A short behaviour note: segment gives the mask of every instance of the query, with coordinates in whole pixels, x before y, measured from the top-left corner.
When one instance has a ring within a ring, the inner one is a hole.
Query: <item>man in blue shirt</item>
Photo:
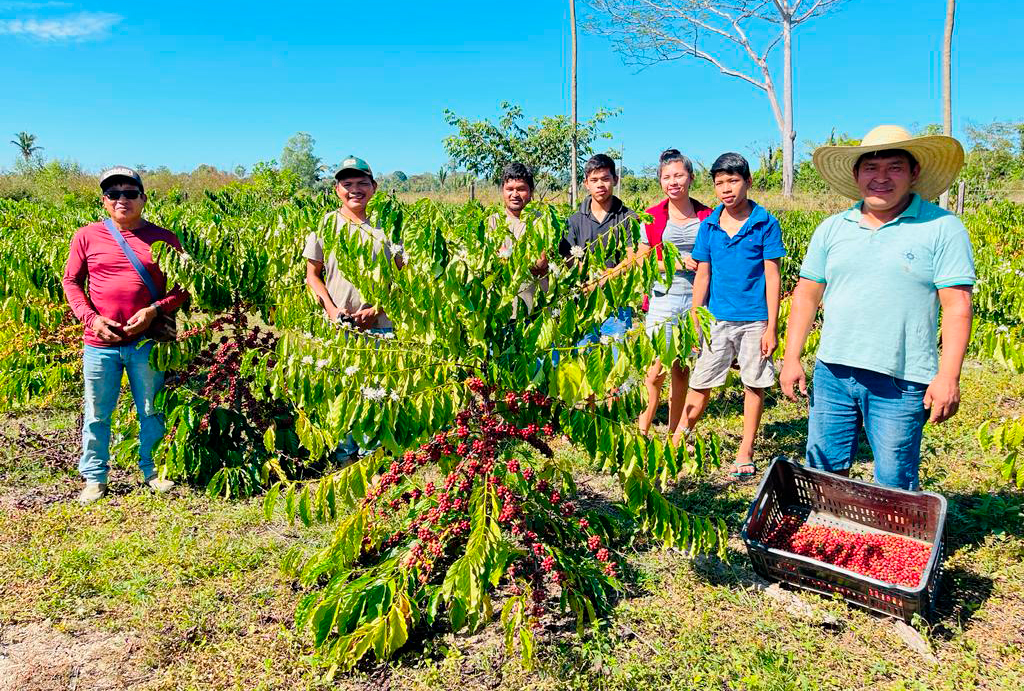
[[[711,175],[720,205],[700,225],[691,257],[699,263],[693,285],[693,320],[698,325],[696,310],[708,301],[708,308],[716,320],[694,368],[680,426],[672,439],[677,446],[704,413],[712,388],[724,385],[732,362],[738,361],[741,379],[745,387],[743,437],[732,468],[733,477],[749,477],[755,473],[754,444],[763,408],[764,390],[775,382],[775,373],[772,356],[777,346],[777,323],[780,295],[780,259],[786,255],[778,221],[762,207],[746,197],[752,182],[748,163],[740,154],[728,153],[719,157],[711,167]]]
[[[825,180],[840,193],[858,201],[851,209],[824,220],[812,236],[793,297],[780,384],[785,395],[796,401],[795,387],[807,394],[806,376],[799,357],[821,304],[824,308],[824,323],[814,371],[808,427],[807,462],[813,467],[848,476],[858,445],[858,432],[863,424],[874,456],[874,481],[895,488],[918,489],[921,439],[925,422],[940,423],[956,413],[959,403],[959,376],[969,339],[972,317],[971,292],[975,279],[972,248],[966,229],[956,216],[928,202],[949,187],[963,163],[963,149],[955,139],[942,136],[913,137],[903,128],[883,125],[869,132],[859,146],[830,146],[817,149],[813,162]],[[940,305],[942,350],[940,359],[936,340]]]

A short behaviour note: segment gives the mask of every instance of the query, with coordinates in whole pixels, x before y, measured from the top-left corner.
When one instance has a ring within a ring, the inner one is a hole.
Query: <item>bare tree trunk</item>
[[[793,103],[792,27],[791,17],[786,15],[783,19],[783,45],[784,49],[783,86],[784,115],[781,129],[783,166],[783,195],[787,198],[792,197],[794,182],[794,149],[796,134],[794,128]]]
[[[571,31],[571,149],[570,176],[570,205],[575,208],[576,202],[578,185],[577,180],[577,51],[577,28],[576,23],[575,0],[569,0]]]
[[[955,0],[947,0],[944,40],[942,56],[943,119],[943,133],[947,136],[952,136],[951,76],[951,60],[952,38],[954,26],[955,10]],[[940,196],[940,206],[945,209],[949,209],[949,191],[945,190]]]

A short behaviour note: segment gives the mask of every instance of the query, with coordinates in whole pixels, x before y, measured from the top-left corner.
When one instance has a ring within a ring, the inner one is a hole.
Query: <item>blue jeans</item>
[[[807,462],[811,467],[832,472],[850,469],[857,450],[859,429],[863,424],[874,458],[874,477],[876,483],[893,488],[916,490],[918,486],[918,475],[923,427],[928,415],[923,400],[927,385],[868,370],[818,361],[814,369],[808,427]]]
[[[87,481],[106,483],[109,466],[109,449],[112,415],[120,395],[122,373],[126,371],[139,420],[139,467],[145,478],[155,472],[152,456],[153,448],[164,434],[164,421],[155,406],[155,395],[163,387],[164,373],[153,369],[148,362],[153,343],[148,342],[143,345],[134,344],[106,347],[84,346],[83,371],[85,400],[82,439],[82,454],[78,468]]]
[[[607,336],[613,341],[622,339],[628,330],[632,327],[634,311],[631,307],[622,307],[613,312],[601,325],[585,335],[576,345],[575,351],[580,351],[591,345],[599,343],[601,338]],[[558,350],[552,349],[552,365],[557,367],[560,354]],[[613,359],[617,361],[619,350],[613,347]]]

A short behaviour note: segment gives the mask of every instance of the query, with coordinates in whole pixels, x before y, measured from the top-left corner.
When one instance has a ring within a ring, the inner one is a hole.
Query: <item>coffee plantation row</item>
[[[474,202],[461,205],[374,199],[371,216],[407,261],[401,270],[365,245],[324,229],[325,247],[370,303],[381,306],[395,325],[395,338],[372,338],[328,322],[304,286],[303,240],[331,207],[330,197],[285,197],[270,189],[239,184],[192,200],[172,196],[149,201],[146,217],[178,234],[185,251],[156,250],[162,270],[191,294],[190,304],[179,320],[179,340],[154,347],[154,363],[169,373],[160,404],[168,431],[155,453],[167,476],[230,498],[263,493],[267,516],[282,508],[289,520],[334,522],[335,538],[320,554],[286,560],[285,567],[304,590],[295,624],[311,636],[322,662],[347,669],[366,656],[389,658],[417,631],[472,630],[492,619],[497,601],[508,644],[530,662],[535,622],[551,611],[574,617],[579,627],[609,611],[621,586],[614,548],[635,533],[693,553],[724,552],[727,529],[718,517],[685,513],[663,494],[680,477],[698,475],[719,463],[719,439],[699,436],[683,447],[639,434],[634,423],[647,398],[639,382],[652,359],[689,358],[696,335],[690,324],[675,327],[670,339],[648,337],[641,325],[629,332],[615,359],[609,342],[581,351],[569,347],[620,304],[638,304],[658,271],[654,253],[642,265],[600,285],[596,279],[612,247],[596,249],[575,265],[553,261],[549,291],[539,293],[532,313],[515,314],[516,295],[541,251],[554,258],[568,210],[541,204],[524,238],[504,253],[501,235],[487,229],[489,210]],[[81,327],[69,316],[60,282],[73,230],[103,216],[100,205],[0,201],[0,411],[33,408],[81,396]],[[1024,205],[999,204],[981,208],[964,218],[974,241],[978,274],[972,354],[1024,371]],[[572,472],[554,458],[549,443],[564,434],[620,483],[624,500],[613,508],[596,508],[579,496]],[[1005,451],[1004,478],[1024,486],[1023,423],[998,419],[978,430],[980,443]],[[823,212],[779,211],[789,256],[783,262],[783,294],[792,290],[804,249]],[[127,404],[118,410],[114,456],[130,460],[135,436]],[[349,433],[372,454],[339,469],[332,453]],[[666,246],[666,265],[679,261],[672,248]]]

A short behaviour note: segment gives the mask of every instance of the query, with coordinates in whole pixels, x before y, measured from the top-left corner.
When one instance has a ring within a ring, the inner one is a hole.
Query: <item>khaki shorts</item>
[[[767,325],[767,321],[719,321],[713,325],[709,344],[704,343],[691,376],[689,387],[695,389],[708,389],[724,385],[734,358],[738,361],[742,383],[747,387],[761,389],[771,387],[775,381],[775,369],[772,359],[761,357],[761,339]]]

